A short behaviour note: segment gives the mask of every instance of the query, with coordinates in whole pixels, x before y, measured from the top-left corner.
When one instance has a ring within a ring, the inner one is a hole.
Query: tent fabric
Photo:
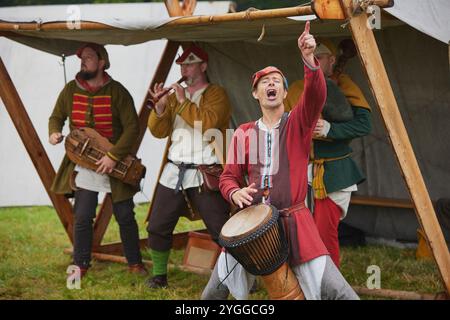
[[[64,145],[53,146],[48,143],[48,120],[58,96],[64,85],[64,69],[60,57],[21,44],[0,36],[0,56],[17,90],[36,131],[54,168],[57,169],[64,155]],[[10,206],[51,205],[50,200],[3,103],[0,98],[0,145],[5,152],[0,152],[0,162],[2,166],[0,173],[0,181],[5,182],[0,185],[0,207]],[[132,95],[137,111],[139,111],[150,82],[161,59],[167,40],[157,40],[131,46],[106,45],[112,67],[107,72],[115,79],[122,83]],[[147,132],[137,155],[147,168],[146,178],[142,183],[143,192],[138,193],[133,200],[138,203],[150,201],[156,182],[165,146],[166,139],[156,139]],[[223,1],[218,5],[214,2],[198,2],[195,13],[204,14],[222,14],[228,12],[228,6]],[[73,54],[65,59],[67,81],[71,81],[80,68],[80,60]],[[167,16],[167,11],[163,3],[130,5],[144,11],[149,7],[155,16]],[[180,78],[179,66],[173,65],[167,79],[167,83],[173,83]],[[39,44],[56,49],[62,42],[58,39],[46,39]],[[87,7],[90,11],[98,11],[97,15],[106,10],[103,5],[91,5]],[[124,17],[130,14],[134,14],[134,10],[126,10],[127,6],[119,5]],[[54,6],[44,6],[45,12],[52,13]],[[67,135],[68,129],[66,124],[62,134]],[[0,15],[7,8],[0,8]],[[41,39],[29,37],[29,41]],[[112,12],[116,5],[110,5]],[[27,10],[31,7],[20,7]],[[71,41],[66,42],[73,45]]]
[[[405,125],[431,198],[435,200],[449,195],[450,168],[448,161],[450,154],[450,132],[448,125],[450,118],[450,96],[448,70],[448,53],[446,45],[407,26],[401,26],[374,33]],[[202,44],[210,58],[208,73],[211,80],[225,87],[230,96],[233,108],[232,121],[233,127],[261,116],[260,110],[257,103],[251,95],[251,76],[254,71],[269,65],[273,65],[281,69],[290,83],[303,77],[302,66],[296,42],[292,42],[281,45],[259,45],[237,42]],[[373,123],[373,130],[370,136],[352,141],[353,157],[366,175],[368,179],[359,187],[358,195],[398,199],[409,199],[410,197],[388,138],[381,116],[372,96],[369,86],[358,59],[350,60],[345,70],[361,88],[372,107]],[[419,226],[413,210],[380,208],[364,206],[351,206],[348,216],[344,221],[348,224],[359,228],[371,235],[414,241],[416,237],[416,231]],[[333,42],[337,44],[345,37],[334,37]]]
[[[4,8],[0,9],[0,21],[15,23],[38,22],[42,23],[63,22],[73,20],[75,10],[79,10],[81,21],[98,22],[118,29],[111,30],[91,30],[45,31],[19,31],[22,39],[14,39],[25,44],[27,37],[36,37],[40,39],[50,38],[82,42],[89,41],[105,44],[114,44],[131,45],[157,39],[168,39],[178,41],[204,41],[209,42],[238,41],[257,41],[263,27],[267,28],[267,40],[281,42],[296,38],[296,32],[303,21],[316,19],[314,15],[305,17],[281,18],[261,20],[224,22],[216,22],[212,24],[201,24],[185,26],[171,26],[166,24],[175,18],[169,18],[164,7],[155,3],[147,4],[116,4],[37,6]],[[393,8],[385,9],[391,14],[414,28],[446,43],[450,40],[450,27],[448,17],[450,13],[450,6],[447,0],[396,0]],[[318,31],[322,33],[339,33],[338,22],[322,22]],[[211,15],[226,12],[231,4],[226,1],[213,2],[215,10],[210,11],[206,14]],[[62,42],[60,49],[52,52],[60,55],[67,43]],[[395,22],[383,21],[384,28]],[[206,13],[199,10],[194,13],[199,16]],[[103,14],[108,10],[108,15]],[[198,3],[199,8],[202,2]]]
[[[14,23],[26,23],[33,22],[46,23],[71,21],[75,17],[74,10],[78,10],[81,21],[102,23],[120,29],[110,30],[87,30],[81,29],[58,31],[26,31],[12,32],[19,34],[8,38],[23,44],[52,54],[68,56],[74,54],[77,48],[84,42],[94,42],[104,44],[134,45],[146,42],[150,40],[170,39],[160,32],[152,33],[157,27],[177,18],[169,18],[166,7],[161,3],[138,3],[134,4],[93,4],[9,7],[0,8],[0,21]],[[194,14],[199,15],[212,15],[223,14],[229,12],[231,1],[212,1],[210,2],[198,2]],[[175,35],[181,33],[179,29],[174,31]]]
[[[210,80],[225,87],[230,97],[233,107],[232,127],[259,117],[260,113],[257,103],[250,94],[251,87],[250,80],[252,73],[268,65],[274,65],[282,69],[290,83],[302,77],[301,63],[295,40],[303,29],[304,21],[312,16],[293,19],[277,19],[234,22],[182,27],[164,26],[154,29],[142,30],[50,31],[45,33],[33,31],[14,39],[35,47],[41,46],[48,52],[59,54],[72,41],[90,41],[117,44],[133,44],[161,38],[186,41],[201,41],[200,45],[206,49],[210,57],[208,72]],[[450,131],[448,125],[450,118],[450,97],[448,71],[448,49],[445,37],[446,30],[431,30],[433,26],[448,24],[442,15],[423,14],[424,19],[407,25],[395,20],[382,21],[383,30],[375,30],[375,36],[393,88],[400,110],[430,195],[433,200],[449,196],[448,182],[450,178],[448,159],[450,155]],[[367,137],[353,141],[354,158],[366,174],[368,180],[360,185],[358,195],[403,199],[408,199],[409,195],[384,127],[359,61],[356,57],[348,63],[346,70],[361,88],[373,107],[373,132]],[[416,240],[417,219],[412,210],[351,206],[345,222],[361,229],[371,235],[408,240]],[[338,22],[315,21],[311,27],[311,33],[323,36],[332,36],[335,43],[350,35],[348,30],[341,28]],[[396,5],[401,6],[410,0],[396,0]],[[122,54],[126,56],[133,47],[122,49]],[[412,16],[405,13],[400,19],[409,20]],[[427,21],[433,17],[440,21],[435,24]],[[157,171],[160,166],[151,164],[152,170]],[[149,148],[145,141],[140,152]],[[258,42],[264,25],[264,38]],[[449,5],[442,3],[444,13]],[[16,67],[25,68],[30,65],[16,65]],[[58,91],[54,86],[47,90]],[[438,0],[432,8],[438,8]],[[431,7],[419,7],[424,11]],[[150,74],[143,79],[148,82]],[[126,59],[118,55],[117,60]],[[4,13],[0,8],[0,18]],[[116,65],[113,60],[112,69]]]
[[[81,21],[97,22],[121,29],[136,30],[140,30],[153,29],[164,24],[173,19],[169,17],[165,6],[157,3],[148,3],[144,4],[134,3],[121,3],[113,5],[107,4],[95,4],[55,5],[8,7],[1,8],[0,20],[19,23],[25,23],[38,22],[42,24],[46,23],[72,21],[79,17]],[[201,11],[200,4],[196,14],[216,14],[227,13],[229,2],[224,1],[222,2],[214,2],[214,6],[216,10]]]

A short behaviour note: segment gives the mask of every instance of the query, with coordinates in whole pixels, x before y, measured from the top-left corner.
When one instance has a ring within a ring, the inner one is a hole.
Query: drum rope
[[[232,273],[239,263],[237,261],[231,270],[229,272],[228,265],[227,254],[229,253],[225,252],[225,261],[227,272],[228,272],[224,279],[218,284],[216,289],[220,289],[219,288],[229,276]]]

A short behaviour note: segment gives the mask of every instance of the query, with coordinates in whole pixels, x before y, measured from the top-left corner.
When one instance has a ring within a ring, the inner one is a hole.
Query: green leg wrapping
[[[151,254],[153,263],[153,274],[154,276],[159,275],[166,275],[167,273],[167,267],[170,250],[165,251],[161,251],[151,250]]]

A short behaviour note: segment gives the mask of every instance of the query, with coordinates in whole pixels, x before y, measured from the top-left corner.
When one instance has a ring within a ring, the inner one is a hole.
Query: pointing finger
[[[304,33],[309,34],[310,30],[310,23],[308,20],[305,25]]]

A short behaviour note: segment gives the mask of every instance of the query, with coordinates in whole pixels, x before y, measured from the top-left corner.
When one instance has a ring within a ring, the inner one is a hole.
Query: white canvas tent
[[[112,60],[111,74],[128,87],[139,107],[164,45],[162,40],[138,43],[163,37],[179,41],[200,41],[211,56],[209,78],[227,88],[234,107],[232,126],[257,118],[259,111],[249,92],[248,79],[255,70],[269,64],[278,65],[286,74],[290,82],[302,77],[295,42],[304,20],[317,19],[314,15],[297,17],[209,24],[178,27],[169,27],[164,24],[176,18],[169,18],[162,4],[120,4],[115,5],[79,5],[83,21],[94,21],[118,28],[120,30],[79,30],[75,32],[49,31],[20,31],[20,37],[9,37],[26,44],[57,54],[71,54],[82,40],[131,45],[127,46],[107,46]],[[432,199],[449,196],[450,192],[446,182],[450,179],[450,172],[445,155],[450,154],[450,147],[446,142],[450,133],[446,128],[449,120],[448,43],[450,36],[449,16],[450,6],[446,1],[413,1],[397,0],[393,8],[385,9],[393,16],[383,16],[381,22],[382,29],[374,31],[422,171]],[[23,99],[41,139],[46,142],[48,116],[58,93],[64,84],[60,58],[18,44],[2,37],[0,52]],[[371,136],[353,141],[354,157],[369,178],[360,186],[359,195],[408,200],[408,195],[378,112],[374,107],[374,128]],[[0,206],[50,204],[49,200],[34,170],[3,107],[0,111],[2,146],[11,151],[1,155],[5,168],[0,174],[0,180],[9,182],[0,188]],[[400,209],[353,206],[346,222],[363,230],[371,235],[415,241],[418,223],[411,209]],[[146,134],[138,154],[149,169],[141,193],[135,197],[136,202],[148,201],[153,191],[165,143]],[[0,20],[18,22],[40,21],[41,25],[61,20],[68,15],[67,6],[0,8]],[[341,22],[327,22],[313,23],[312,32],[320,36],[331,36],[337,44],[340,39],[351,35],[340,27]],[[372,106],[376,106],[359,62],[356,58],[349,62],[346,70],[361,87]],[[214,14],[227,12],[229,2],[199,2],[196,14]],[[53,164],[56,168],[64,150],[44,144]],[[68,79],[72,79],[78,68],[78,58],[71,56],[66,59]],[[178,77],[178,68],[173,68],[167,83],[174,82]],[[265,34],[261,41],[257,41],[264,27]],[[107,6],[109,14],[104,15]]]
[[[64,69],[61,56],[34,49],[0,36],[0,54],[24,103],[53,166],[57,169],[65,151],[62,145],[53,148],[48,142],[48,118],[51,113],[59,93],[64,85]],[[3,165],[0,175],[0,181],[5,182],[0,185],[0,207],[10,206],[51,205],[51,202],[21,141],[1,100],[0,101],[0,145],[5,152],[0,152],[0,161]],[[157,40],[129,46],[115,45],[106,45],[111,61],[111,67],[108,71],[112,77],[125,85],[132,95],[137,110],[139,108],[166,44],[167,40]],[[121,19],[137,23],[145,18],[152,25],[158,25],[158,20],[166,21],[170,18],[163,3],[143,3],[141,4],[110,4],[80,5],[81,18],[103,17],[106,10],[110,16],[121,17],[112,20],[120,25]],[[143,185],[142,191],[135,196],[135,202],[148,202],[153,191],[165,145],[165,140],[155,139],[147,132],[138,154],[148,169]],[[41,19],[58,20],[69,15],[67,4],[46,6],[10,7],[0,8],[0,20],[17,19],[24,21],[32,21]],[[228,13],[230,2],[225,1],[216,2],[199,2],[196,8],[195,15]],[[74,55],[66,57],[66,67],[67,81],[71,81],[79,70],[79,59]],[[178,66],[174,65],[168,78],[170,84],[180,78]],[[64,133],[68,130],[66,125]]]

